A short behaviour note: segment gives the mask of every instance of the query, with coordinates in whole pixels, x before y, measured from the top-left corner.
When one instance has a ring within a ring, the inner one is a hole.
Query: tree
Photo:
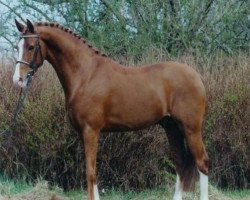
[[[200,49],[203,53],[208,54],[217,50],[221,50],[229,54],[239,51],[249,51],[249,46],[250,34],[249,17],[247,9],[250,5],[248,0],[234,0],[228,1],[224,0],[220,1],[208,0],[203,1],[195,0],[188,1],[180,0],[175,1],[171,0],[142,0],[138,1],[126,0],[102,0],[98,1],[90,0],[45,0],[39,1],[23,0],[13,3],[1,0],[0,5],[4,6],[7,10],[2,16],[0,25],[2,28],[0,34],[3,40],[7,41],[14,47],[16,32],[13,23],[14,16],[23,20],[23,16],[27,17],[34,21],[41,20],[52,21],[56,21],[74,30],[93,43],[99,48],[103,49],[112,55],[124,56],[128,55],[135,55],[139,57],[152,48],[157,48],[162,49],[173,55],[185,52],[194,52],[195,49]]]

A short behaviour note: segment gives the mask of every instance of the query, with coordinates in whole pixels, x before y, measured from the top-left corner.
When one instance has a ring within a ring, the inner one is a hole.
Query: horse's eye
[[[29,46],[28,49],[28,51],[30,51],[34,49],[34,46]]]

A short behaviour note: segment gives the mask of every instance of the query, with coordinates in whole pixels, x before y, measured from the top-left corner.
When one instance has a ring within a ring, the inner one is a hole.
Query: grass
[[[64,192],[60,188],[56,187],[49,187],[48,183],[44,181],[38,181],[34,186],[24,181],[15,182],[7,179],[0,178],[0,200],[56,200],[87,200],[87,196],[86,191],[79,190]],[[132,191],[125,193],[118,191],[112,190],[106,191],[102,191],[101,196],[101,200],[153,200],[172,199],[172,189],[154,189],[152,190],[146,190],[142,192],[134,192]],[[250,200],[250,190],[234,191],[221,191],[210,185],[209,188],[209,200]],[[198,200],[199,196],[198,187],[194,193],[190,193],[184,194],[184,200]]]

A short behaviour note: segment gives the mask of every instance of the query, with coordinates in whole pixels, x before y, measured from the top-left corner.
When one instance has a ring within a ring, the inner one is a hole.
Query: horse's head
[[[18,20],[15,20],[16,26],[20,33],[20,39],[18,45],[18,62],[17,60],[16,65],[15,72],[13,78],[13,82],[21,87],[26,87],[28,80],[28,76],[33,76],[37,69],[43,64],[45,53],[45,47],[44,43],[40,40],[40,36],[35,27],[28,19],[27,22],[27,26],[25,26],[17,21]]]

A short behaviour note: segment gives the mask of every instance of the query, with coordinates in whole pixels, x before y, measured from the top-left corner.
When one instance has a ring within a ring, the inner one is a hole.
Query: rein
[[[31,85],[32,81],[32,77],[33,76],[29,75],[27,77],[27,84],[25,88],[20,90],[20,93],[18,101],[13,117],[10,128],[15,128],[17,119],[17,117],[19,114],[23,106],[24,102],[25,99],[27,95]]]
[[[27,95],[31,85],[32,81],[32,76],[28,75],[27,78],[27,84],[25,88],[20,90],[20,94],[19,97],[14,114],[10,124],[8,128],[2,132],[1,131],[1,135],[5,136],[6,138],[6,139],[0,147],[3,151],[5,155],[8,155],[7,151],[11,146],[14,150],[15,148],[12,144],[12,138],[13,132],[16,127],[17,123],[17,118],[23,107],[24,101]]]

